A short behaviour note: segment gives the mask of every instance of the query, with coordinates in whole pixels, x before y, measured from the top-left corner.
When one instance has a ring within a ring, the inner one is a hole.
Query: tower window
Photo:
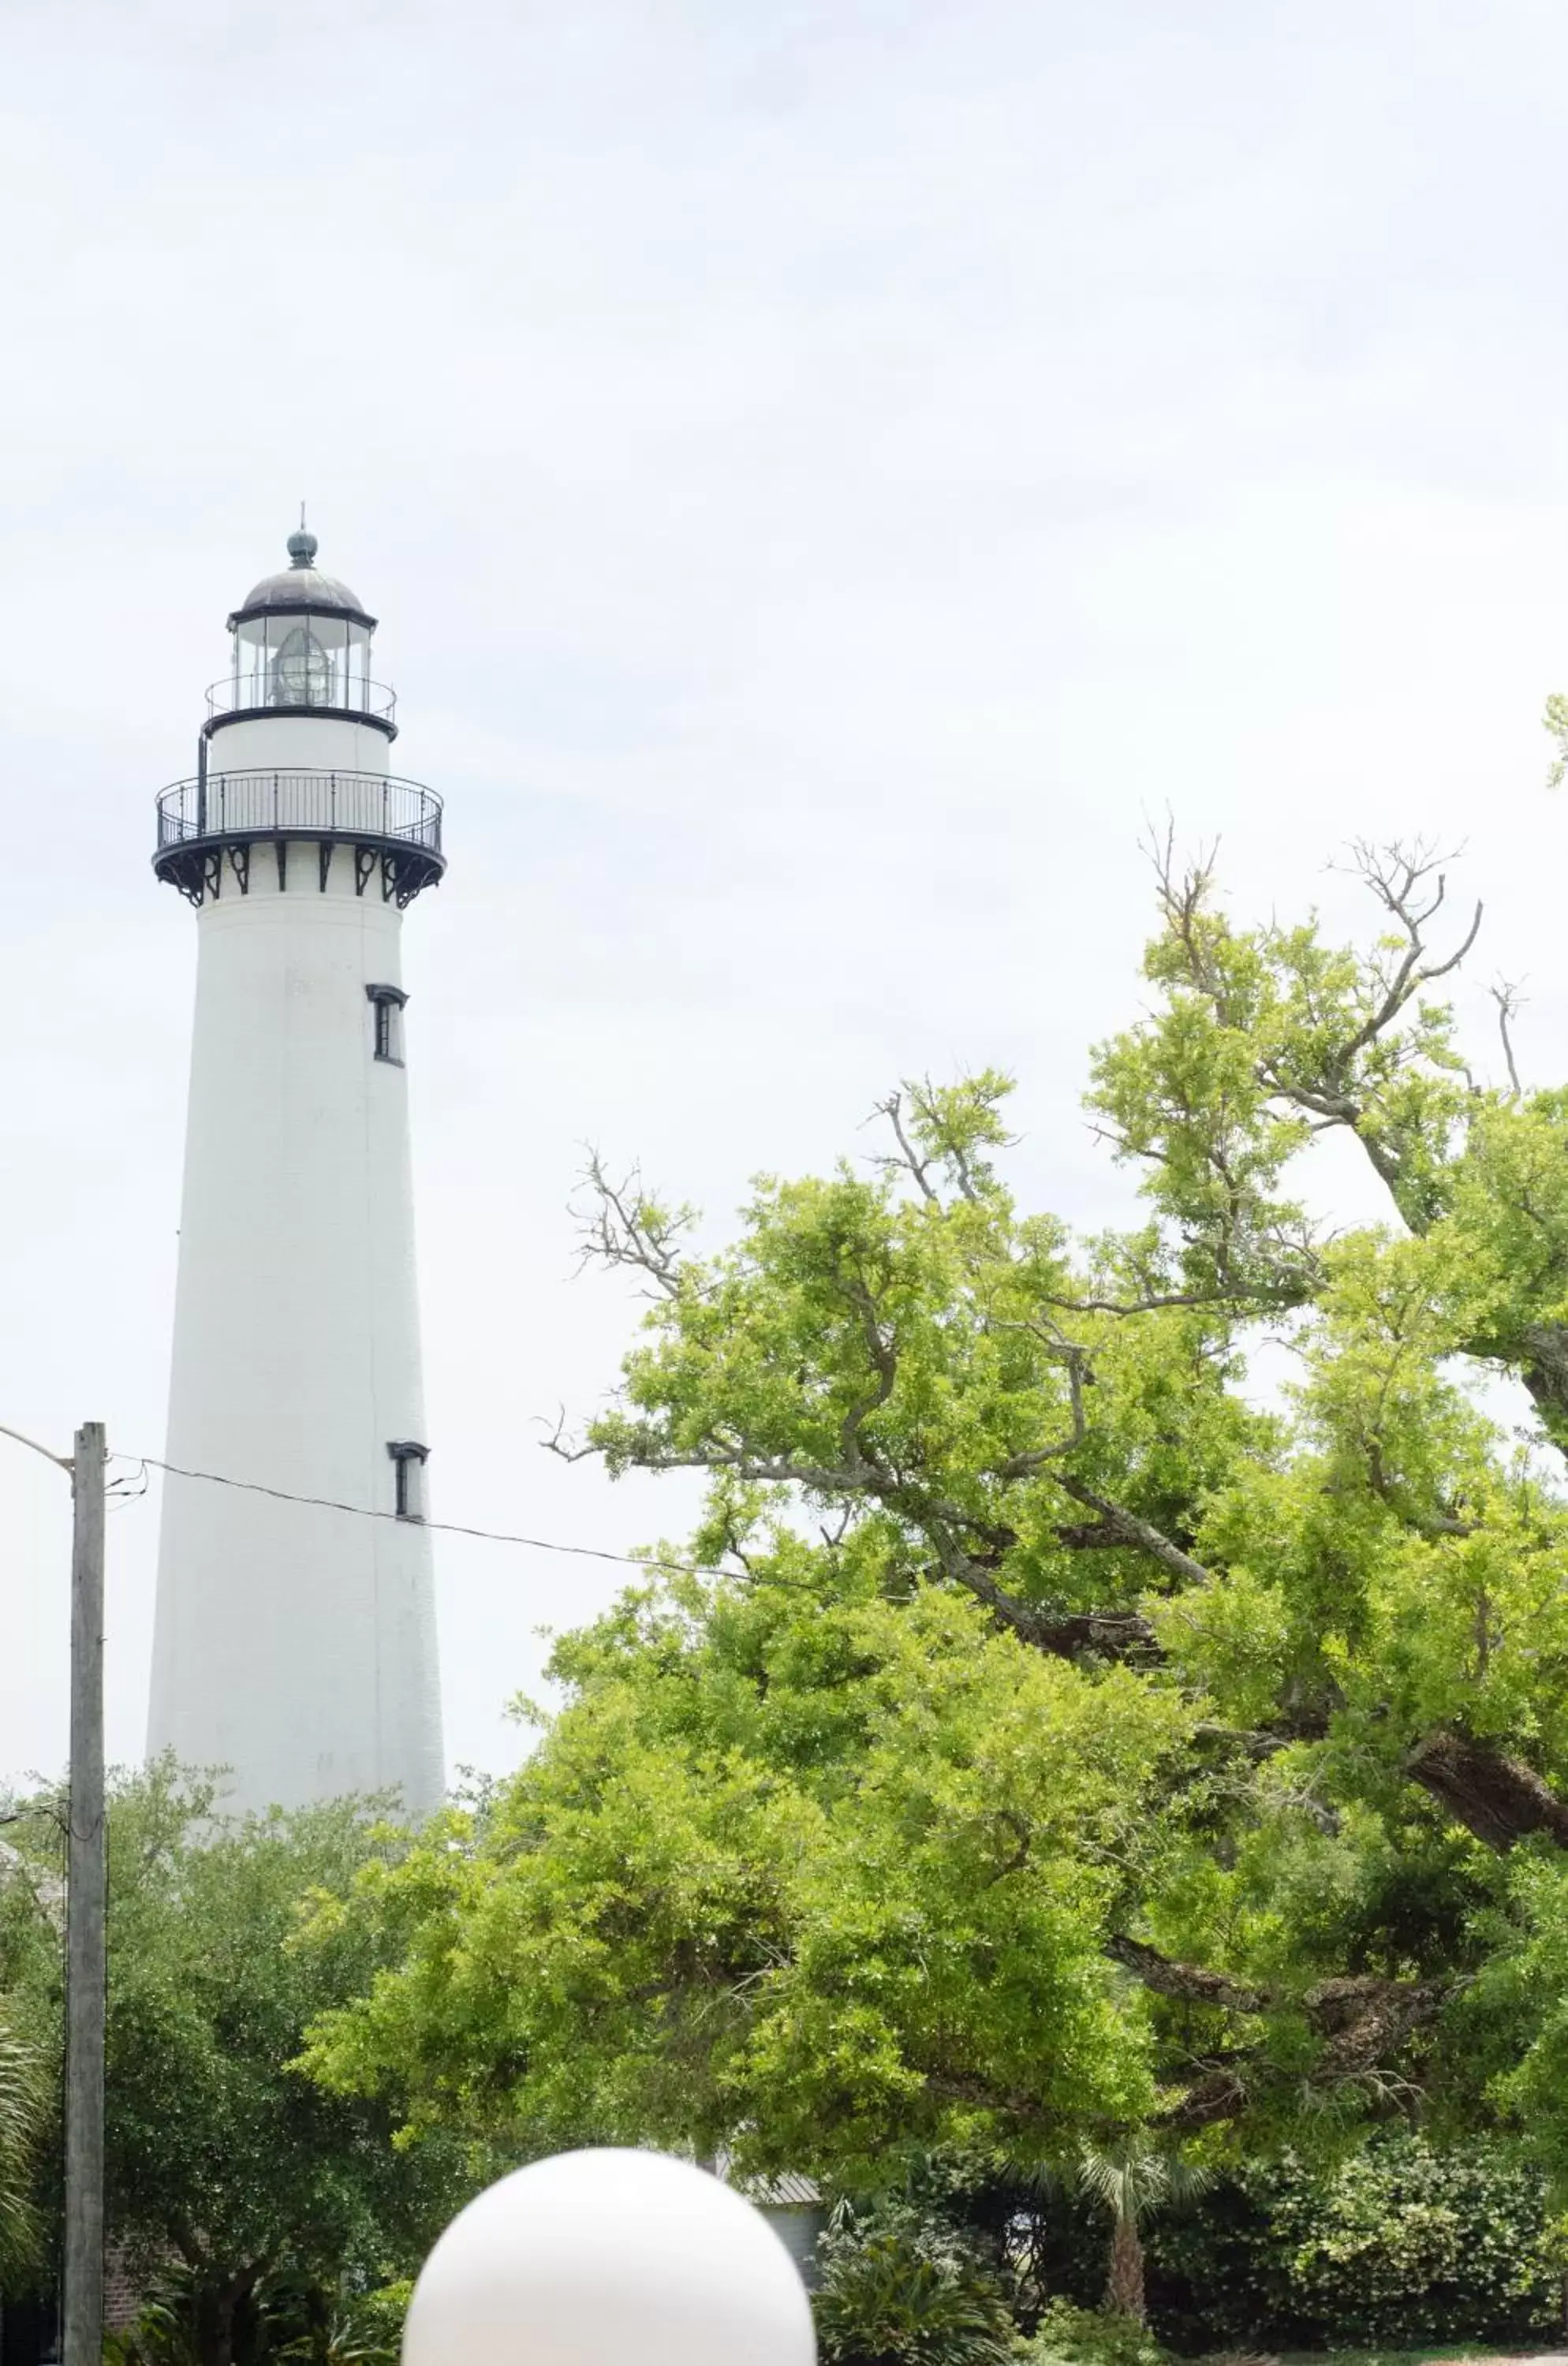
[[[424,1515],[423,1493],[423,1469],[430,1450],[425,1445],[412,1441],[389,1442],[387,1450],[394,1464],[394,1506],[397,1518],[422,1522]]]
[[[408,997],[400,988],[386,984],[370,984],[365,988],[373,1011],[374,1055],[377,1060],[398,1065],[403,1065],[403,1039],[402,1012]]]

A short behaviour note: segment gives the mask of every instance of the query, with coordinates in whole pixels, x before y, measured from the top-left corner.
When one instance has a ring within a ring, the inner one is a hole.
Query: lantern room
[[[257,583],[228,620],[233,648],[230,675],[209,690],[209,732],[229,721],[291,712],[326,714],[371,724],[393,736],[394,693],[372,679],[370,648],[377,623],[347,586],[316,568],[317,538],[302,527],[288,538],[288,567]]]

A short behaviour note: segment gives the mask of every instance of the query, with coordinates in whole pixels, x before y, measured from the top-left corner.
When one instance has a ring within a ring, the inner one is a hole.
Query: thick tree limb
[[[997,1619],[1033,1648],[1071,1660],[1089,1652],[1100,1657],[1161,1657],[1160,1648],[1150,1622],[1136,1612],[1062,1612],[1025,1601],[998,1584],[984,1563],[968,1556],[939,1525],[930,1532],[945,1574],[984,1604]]]
[[[1549,1428],[1562,1445],[1568,1424],[1568,1326],[1556,1323],[1541,1323],[1529,1325],[1518,1335],[1517,1353],[1522,1358],[1519,1376]],[[1483,1353],[1495,1353],[1514,1361],[1506,1342],[1478,1350]]]
[[[1070,1527],[1057,1530],[1062,1541],[1078,1549],[1120,1545],[1142,1552],[1190,1584],[1208,1583],[1211,1573],[1151,1524],[1103,1496],[1067,1472],[1053,1471],[1053,1480],[1071,1499],[1099,1515],[1093,1527]]]
[[[1302,2011],[1324,2046],[1312,2074],[1314,2084],[1363,2077],[1396,2053],[1415,2032],[1433,2020],[1458,1983],[1450,1977],[1404,1982],[1372,1974],[1342,1976],[1324,1980],[1295,2000],[1270,1984],[1251,1985],[1201,1966],[1175,1961],[1140,1942],[1118,1935],[1107,1941],[1105,1953],[1155,1992],[1175,2000],[1253,2015],[1273,2009]],[[1162,2124],[1173,2130],[1193,2130],[1240,2115],[1252,2098],[1247,2068],[1264,2067],[1261,2049],[1244,2048],[1198,2063],[1198,2075],[1182,2097],[1162,2114]]]
[[[1535,1771],[1515,1756],[1450,1729],[1440,1729],[1420,1741],[1404,1760],[1404,1773],[1476,1837],[1501,1853],[1533,1834],[1543,1833],[1560,1846],[1568,1847],[1568,1807]]]
[[[959,2072],[931,2071],[926,2072],[923,2083],[928,2093],[938,2099],[977,2106],[983,2109],[1002,2111],[1025,2125],[1041,2124],[1046,2116],[1037,2097],[1016,2090],[1000,2090],[985,2078]]]
[[[1153,1628],[1140,1614],[1130,1611],[1064,1612],[1030,1603],[998,1584],[983,1556],[965,1548],[964,1536],[976,1540],[998,1559],[1019,1543],[1016,1530],[942,1498],[933,1498],[875,1459],[857,1439],[854,1461],[837,1466],[796,1461],[785,1456],[755,1455],[716,1441],[685,1455],[651,1450],[637,1457],[638,1468],[728,1470],[745,1482],[798,1486],[813,1494],[869,1499],[908,1521],[927,1538],[947,1576],[971,1593],[1022,1640],[1057,1656],[1160,1656]],[[1104,1533],[1093,1538],[1145,1552],[1193,1581],[1208,1574],[1151,1526],[1057,1471],[1055,1482],[1100,1513]],[[567,1451],[554,1440],[546,1441],[556,1452]]]
[[[1087,1612],[1042,1615],[1036,1622],[1036,1631],[1025,1639],[1053,1654],[1073,1660],[1088,1655],[1104,1658],[1157,1661],[1164,1656],[1151,1624],[1137,1612]]]
[[[897,1358],[894,1342],[882,1325],[874,1299],[864,1282],[857,1277],[848,1284],[849,1291],[860,1315],[863,1334],[874,1377],[871,1387],[850,1406],[841,1422],[840,1446],[846,1466],[852,1470],[866,1470],[869,1466],[860,1439],[863,1424],[888,1403],[897,1380]]]
[[[1272,1992],[1201,1966],[1173,1961],[1145,1943],[1116,1934],[1106,1942],[1105,1953],[1153,1991],[1179,2000],[1216,2006],[1247,2014],[1264,2011],[1272,2000]]]
[[[1218,2062],[1196,2065],[1199,2073],[1179,2101],[1157,2115],[1157,2124],[1173,2135],[1195,2134],[1207,2127],[1239,2118],[1251,2099],[1251,2089],[1236,2064],[1252,2064],[1258,2057],[1248,2051]]]
[[[1269,1308],[1288,1312],[1308,1301],[1316,1283],[1303,1277],[1299,1282],[1275,1279],[1249,1287],[1149,1293],[1128,1299],[1048,1297],[1044,1302],[1064,1312],[1092,1314],[1102,1313],[1123,1316],[1169,1310],[1213,1308]]]
[[[1314,2074],[1318,2079],[1360,2077],[1397,2051],[1413,2033],[1434,2019],[1457,1984],[1451,1977],[1403,1983],[1368,1976],[1326,1980],[1309,1992],[1303,2002],[1314,2029],[1327,2039]]]
[[[1317,1707],[1291,1713],[1281,1712],[1278,1724],[1260,1729],[1237,1729],[1206,1721],[1192,1729],[1195,1741],[1213,1741],[1234,1749],[1259,1763],[1296,1743],[1324,1740],[1328,1727],[1328,1710]]]

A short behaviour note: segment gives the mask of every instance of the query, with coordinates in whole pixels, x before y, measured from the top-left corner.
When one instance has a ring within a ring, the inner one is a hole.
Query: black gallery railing
[[[390,841],[423,850],[439,859],[442,851],[442,800],[434,791],[409,780],[356,772],[260,769],[212,773],[170,785],[157,798],[158,851],[206,841],[275,837]]]

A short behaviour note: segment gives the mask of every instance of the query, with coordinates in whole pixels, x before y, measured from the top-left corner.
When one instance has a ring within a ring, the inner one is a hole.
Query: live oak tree
[[[1163,1774],[1179,1752],[1187,1718],[1179,1699],[1117,1669],[1091,1681],[1060,1659],[1023,1652],[962,1596],[928,1587],[903,1603],[881,1598],[876,1560],[845,1539],[837,1599],[821,1587],[808,1548],[775,1544],[754,1588],[722,1585],[715,1600],[690,1580],[637,1597],[557,1655],[577,1699],[528,1769],[507,1788],[475,1847],[454,1846],[447,1832],[362,1891],[360,1910],[400,1938],[405,1961],[359,2008],[323,2017],[310,2060],[333,2087],[379,2091],[390,2067],[419,2126],[459,2123],[533,2149],[594,2140],[663,2142],[807,2167],[829,2159],[870,2170],[909,2135],[938,2143],[995,2116],[1109,2126],[1141,2118],[1155,2101],[1145,2043],[1111,1996],[1098,1936],[1146,1850]]]
[[[468,2166],[439,2144],[411,2158],[396,2152],[385,2108],[330,2097],[291,2067],[311,2018],[366,1987],[376,1966],[375,1934],[364,1927],[330,1940],[321,1925],[363,1867],[396,1859],[401,1839],[356,1800],[229,1826],[215,1820],[213,1786],[163,1766],[113,1785],[109,1805],[109,1998],[107,2052],[107,2216],[116,2248],[146,2285],[177,2291],[181,2353],[206,2366],[254,2358],[278,2336],[276,2313],[286,2295],[288,2327],[305,2356],[341,2291],[411,2271],[474,2182]],[[59,2059],[62,1801],[52,1793],[15,1803],[14,1846],[0,1861],[0,2003],[34,2059]],[[4,2042],[0,2039],[0,2172],[4,2169]],[[315,1918],[314,1944],[301,1951],[296,1938],[308,1914]]]
[[[339,2090],[389,2095],[416,2124],[503,2128],[518,2142],[642,2135],[858,2176],[904,2146],[967,2143],[1064,2158],[1079,2141],[1251,2142],[1285,2128],[1341,2133],[1391,2110],[1516,2124],[1568,2172],[1568,1089],[1521,1087],[1501,988],[1502,1086],[1470,1073],[1442,988],[1476,941],[1480,914],[1448,922],[1444,875],[1422,851],[1359,852],[1379,929],[1367,950],[1330,943],[1318,924],[1235,926],[1205,862],[1181,873],[1161,849],[1149,1015],[1096,1054],[1089,1105],[1114,1154],[1139,1175],[1146,1220],[1092,1239],[1016,1206],[1006,1179],[1005,1078],[907,1087],[884,1101],[881,1159],[818,1179],[759,1184],[732,1246],[697,1255],[689,1213],[592,1170],[589,1253],[639,1279],[651,1301],[619,1396],[581,1444],[612,1469],[705,1472],[708,1511],[689,1549],[656,1555],[648,1584],[556,1655],[569,1700],[484,1828],[453,1827],[361,1894],[396,1960],[363,2000],[317,2027],[311,2067]],[[1311,1201],[1313,1145],[1337,1136],[1365,1164],[1382,1213],[1346,1227]]]

